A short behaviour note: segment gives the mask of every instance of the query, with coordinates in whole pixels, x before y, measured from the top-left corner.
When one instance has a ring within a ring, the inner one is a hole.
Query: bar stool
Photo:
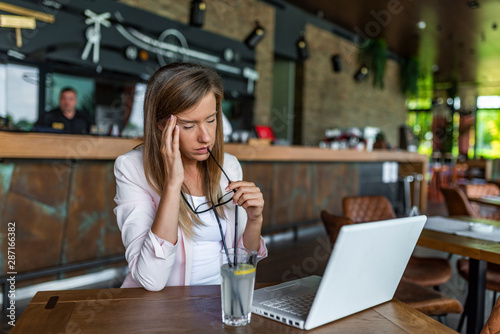
[[[413,173],[410,175],[400,177],[400,181],[403,185],[403,199],[404,215],[408,216],[413,215],[419,215],[420,213],[419,207],[420,197],[420,183],[423,179],[423,174]],[[412,203],[411,188],[411,184],[413,184],[413,206]]]

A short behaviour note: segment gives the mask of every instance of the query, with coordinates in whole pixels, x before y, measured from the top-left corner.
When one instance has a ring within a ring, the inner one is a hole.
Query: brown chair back
[[[464,186],[467,198],[479,198],[485,196],[499,196],[500,194],[500,189],[496,184],[492,183],[488,183],[486,184],[468,184]]]
[[[449,216],[464,216],[477,217],[477,214],[472,207],[468,199],[463,191],[456,187],[451,188],[441,188],[441,191],[444,196]]]
[[[356,223],[368,222],[382,220],[395,219],[396,215],[389,201],[386,197],[378,195],[374,195],[370,196],[352,196],[344,197],[342,202],[343,208],[343,215]]]
[[[354,222],[348,218],[334,215],[329,213],[325,210],[322,210],[320,215],[328,236],[330,243],[333,248],[339,233],[342,226],[347,225],[354,224]]]
[[[480,334],[496,334],[500,332],[500,297],[499,297],[496,302],[487,321],[482,330]]]

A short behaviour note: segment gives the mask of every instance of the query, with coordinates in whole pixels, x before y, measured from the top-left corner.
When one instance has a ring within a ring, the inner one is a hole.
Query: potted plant
[[[359,55],[359,60],[360,64],[367,64],[373,74],[373,86],[380,86],[380,88],[384,88],[384,78],[387,59],[387,45],[385,39],[380,38],[378,39],[367,39],[359,46],[360,50]]]
[[[417,96],[418,90],[418,79],[420,74],[419,67],[419,63],[418,58],[413,56],[414,57],[405,57],[401,59],[400,64],[400,82],[401,88],[403,95],[408,96]]]

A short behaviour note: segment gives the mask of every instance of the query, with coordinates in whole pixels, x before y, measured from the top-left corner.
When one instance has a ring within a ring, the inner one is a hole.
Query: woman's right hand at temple
[[[176,124],[176,117],[172,114],[167,121],[166,127],[163,129],[162,136],[161,152],[163,156],[163,160],[165,164],[166,175],[165,182],[166,182],[165,186],[176,187],[180,190],[184,181],[184,170],[179,147],[179,128]]]

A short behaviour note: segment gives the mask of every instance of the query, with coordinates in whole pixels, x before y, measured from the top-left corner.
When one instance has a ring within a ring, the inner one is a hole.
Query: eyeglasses
[[[199,205],[193,209],[189,202],[181,190],[181,195],[183,199],[186,203],[191,211],[195,214],[199,214],[213,210],[215,217],[217,221],[224,249],[229,267],[232,267],[232,264],[228,254],[227,246],[225,240],[220,219],[215,209],[217,207],[226,204],[232,200],[235,191],[234,190],[225,194],[218,199],[216,204],[211,201],[208,201]],[[238,224],[238,205],[235,205],[235,230],[234,247],[237,248],[237,236],[238,232],[237,228]],[[230,184],[232,182],[227,175],[223,169],[217,161],[210,150],[207,147],[207,150],[214,161],[221,170],[224,175]],[[235,251],[234,262],[236,266],[237,262],[236,252]]]
[[[183,192],[181,190],[181,195],[183,199],[186,203],[191,211],[195,214],[199,214],[204,213],[223,205],[229,203],[232,199],[235,191],[231,191],[224,194],[218,198],[217,203],[213,203],[212,201],[208,201],[201,204],[193,208],[189,202],[186,198]],[[223,169],[217,161],[210,150],[208,150],[210,156],[221,170],[224,175],[230,184],[232,182],[227,175]]]

